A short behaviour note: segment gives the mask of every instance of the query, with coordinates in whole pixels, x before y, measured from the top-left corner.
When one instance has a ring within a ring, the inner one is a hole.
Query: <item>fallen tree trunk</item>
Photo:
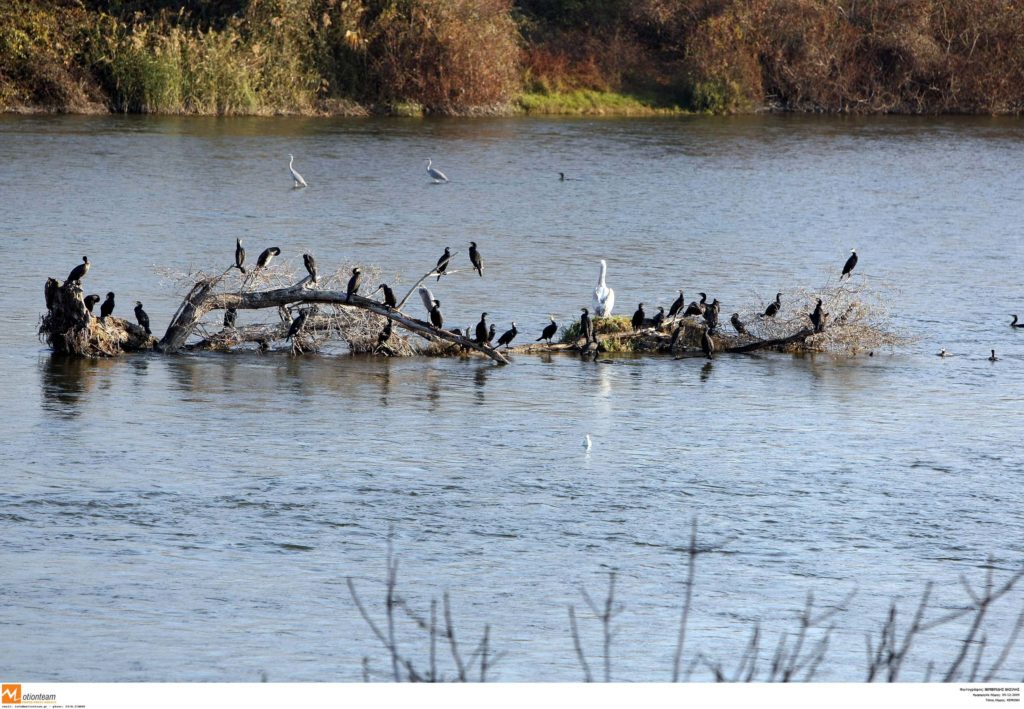
[[[410,317],[379,302],[354,294],[350,298],[346,292],[305,288],[305,281],[290,287],[265,291],[213,293],[213,289],[222,277],[213,277],[199,282],[189,292],[158,345],[159,350],[166,353],[178,351],[182,349],[203,316],[212,311],[230,308],[245,310],[282,307],[297,303],[342,305],[366,310],[392,321],[403,328],[429,339],[439,339],[481,352],[499,364],[509,364],[508,359],[495,349],[477,343],[473,340],[433,326],[427,322]]]

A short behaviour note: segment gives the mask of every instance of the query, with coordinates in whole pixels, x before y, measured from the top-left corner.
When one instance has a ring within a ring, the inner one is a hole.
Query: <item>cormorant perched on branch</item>
[[[271,261],[275,256],[280,255],[281,251],[280,247],[270,247],[263,251],[258,258],[257,265],[257,269],[262,269],[269,265]]]
[[[1014,328],[1024,328],[1024,323],[1018,323],[1018,316],[1015,314],[1013,314],[1012,317],[1013,318],[1010,326]]]
[[[594,338],[593,324],[587,307],[581,308],[582,314],[580,320],[580,333],[585,337],[585,345],[588,345]]]
[[[490,346],[495,337],[496,333],[496,325],[492,322],[489,327],[486,340],[486,345]]]
[[[665,310],[663,306],[658,306],[658,313],[653,317],[652,321],[652,325],[656,331],[660,330],[666,318]]]
[[[818,333],[822,332],[824,328],[823,311],[823,302],[821,298],[817,298],[816,306],[813,312],[808,315],[814,327],[814,332]]]
[[[486,318],[488,314],[487,312],[483,312],[480,320],[475,329],[475,341],[482,346],[488,340],[487,335],[488,330],[487,327]]]
[[[469,257],[474,268],[482,278],[482,272],[483,268],[482,259],[477,248],[476,242],[470,242]]]
[[[152,334],[150,327],[150,320],[148,314],[144,311],[142,301],[136,301],[134,312],[138,323],[145,331],[148,336]]]
[[[358,266],[352,269],[352,275],[348,282],[346,290],[347,297],[350,299],[352,295],[357,294],[362,281],[361,270]]]
[[[435,270],[437,274],[437,281],[439,281],[441,276],[445,274],[450,260],[452,257],[450,247],[445,247],[444,254],[438,259]]]
[[[547,340],[548,344],[551,344],[551,340],[557,332],[558,327],[552,315],[549,314],[550,322],[543,330],[540,337],[534,342],[538,342],[542,340]]]
[[[518,333],[516,324],[513,320],[511,329],[508,330],[502,334],[497,343],[497,347],[505,346],[507,348]]]
[[[720,308],[720,304],[718,300],[714,299],[710,306],[707,306],[704,313],[704,318],[710,332],[714,332],[717,328],[719,320]]]
[[[631,323],[633,331],[636,332],[642,328],[645,317],[645,313],[643,309],[643,303],[640,303],[637,310],[636,310],[631,319]]]
[[[697,315],[701,316],[704,314],[706,307],[706,301],[707,295],[703,292],[698,292],[702,299],[698,302],[692,302],[686,309],[683,316],[688,316]]]
[[[112,292],[108,292],[105,299],[101,305],[100,311],[101,319],[103,319],[112,314],[115,306],[115,294]]]
[[[668,315],[669,319],[674,317],[685,307],[685,298],[683,289],[679,289],[679,294],[675,301],[671,305]]]
[[[438,329],[442,329],[443,325],[443,315],[440,308],[440,301],[436,299],[433,302],[433,307],[430,312],[430,319],[432,324]]]
[[[382,290],[384,297],[384,304],[391,308],[396,308],[397,302],[393,290],[386,284],[382,283],[377,287],[379,288],[373,292],[375,293]]]
[[[774,317],[778,313],[781,306],[781,293],[777,293],[776,299],[768,305],[763,315],[765,317]]]
[[[388,341],[392,334],[393,327],[393,323],[389,318],[386,324],[382,331],[379,333],[377,341],[377,347],[379,348],[385,344]]]
[[[87,256],[83,256],[83,263],[78,265],[70,272],[66,282],[79,282],[86,275],[89,270],[91,265]]]
[[[304,265],[313,283],[318,283],[318,274],[315,259],[312,254],[304,253],[303,256]]]
[[[731,317],[731,323],[737,332],[742,335],[746,335],[748,334],[744,325],[740,319],[738,313],[733,313]]]
[[[292,338],[300,332],[308,316],[309,310],[307,309],[303,309],[291,324],[286,337],[286,341]]]
[[[93,315],[93,308],[95,304],[99,302],[101,298],[98,294],[89,294],[84,299],[84,303],[89,313]]]
[[[712,359],[715,351],[715,345],[709,334],[709,329],[705,327],[702,334],[701,343],[702,350],[708,359]]]
[[[855,249],[851,249],[851,254],[845,263],[840,279],[841,281],[843,277],[848,277],[858,262],[858,258]]]
[[[223,322],[223,326],[226,328],[235,328],[237,317],[237,308],[233,307],[228,307],[225,311]]]
[[[238,269],[243,274],[248,273],[244,267],[245,251],[240,238],[236,238],[235,260],[234,267]]]

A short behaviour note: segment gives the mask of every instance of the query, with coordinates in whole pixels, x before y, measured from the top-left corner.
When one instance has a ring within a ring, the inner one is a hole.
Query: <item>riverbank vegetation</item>
[[[818,112],[1019,114],[1024,108],[1024,5],[997,0],[187,0],[9,0],[0,6],[0,111],[115,112],[232,115],[403,113],[445,115],[539,113],[632,115],[681,112],[748,112],[768,109]]]

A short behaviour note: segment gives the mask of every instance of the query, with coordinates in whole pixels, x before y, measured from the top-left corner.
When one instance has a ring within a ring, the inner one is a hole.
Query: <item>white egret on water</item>
[[[583,446],[586,451],[590,450],[592,446],[592,441],[590,435],[586,434],[583,441]]]
[[[606,285],[606,275],[607,269],[606,262],[603,258],[600,262],[600,273],[598,282],[593,294],[593,308],[595,317],[606,317],[610,316],[614,305],[614,290],[610,288]]]
[[[294,188],[307,187],[307,184],[303,178],[293,167],[293,163],[294,159],[293,155],[289,154],[290,161],[289,164],[289,169],[294,182]]]
[[[426,173],[432,178],[435,183],[447,182],[450,180],[440,171],[431,167],[432,160],[428,158],[426,161]]]

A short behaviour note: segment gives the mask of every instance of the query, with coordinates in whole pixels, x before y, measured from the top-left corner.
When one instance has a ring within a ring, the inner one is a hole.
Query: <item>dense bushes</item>
[[[1001,0],[517,0],[109,0],[6,0],[0,4],[0,107],[82,111],[99,106],[119,111],[187,113],[305,113],[397,109],[449,114],[504,110],[516,99],[524,110],[635,112],[645,106],[728,112],[771,108],[806,111],[931,113],[937,112],[1014,113],[1024,112],[1024,3]]]

